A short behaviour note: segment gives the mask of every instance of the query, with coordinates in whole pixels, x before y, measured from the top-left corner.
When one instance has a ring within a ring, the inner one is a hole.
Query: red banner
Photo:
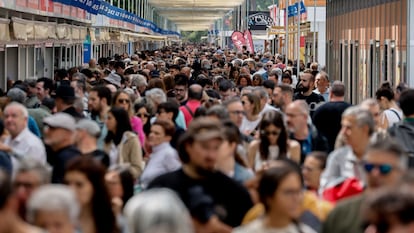
[[[242,51],[243,47],[245,44],[245,39],[243,33],[239,31],[234,31],[231,36],[232,41],[235,46],[236,47],[238,51]]]
[[[249,31],[251,30],[245,30],[244,33],[245,44],[247,48],[247,52],[248,50],[250,54],[254,54],[255,53],[254,48],[254,46],[251,32]]]

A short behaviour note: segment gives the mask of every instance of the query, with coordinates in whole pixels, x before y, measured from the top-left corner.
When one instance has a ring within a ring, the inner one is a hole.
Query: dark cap
[[[74,88],[68,85],[60,85],[56,90],[55,98],[68,99],[74,99],[76,98]]]

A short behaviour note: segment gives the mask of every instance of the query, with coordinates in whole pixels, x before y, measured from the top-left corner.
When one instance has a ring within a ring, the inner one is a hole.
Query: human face
[[[205,141],[199,142],[201,141],[195,141],[191,144],[186,144],[186,150],[189,154],[190,162],[189,164],[193,167],[200,173],[206,172],[210,172],[214,171],[218,156],[220,147],[223,141],[220,139],[210,139],[212,140]]]
[[[230,142],[226,140],[224,140],[220,147],[219,152],[218,159],[218,163],[226,161],[229,158],[233,157],[237,146],[238,145],[234,142]]]
[[[176,95],[176,99],[181,102],[185,100],[187,92],[187,88],[183,85],[176,85],[174,89],[175,95]]]
[[[136,115],[142,120],[143,125],[145,125],[148,121],[150,115],[145,107],[141,107],[143,108],[138,109],[138,111]]]
[[[234,123],[236,124],[236,126],[240,127],[242,122],[243,117],[245,114],[245,112],[242,103],[238,101],[239,102],[235,102],[228,105],[227,108],[228,111],[230,116],[230,120]]]
[[[97,92],[95,91],[91,91],[90,93],[89,91],[88,106],[89,111],[94,112],[98,112],[98,113],[102,110],[101,99],[99,97]]]
[[[148,139],[148,141],[149,145],[153,147],[162,144],[160,143],[169,142],[171,139],[171,137],[166,135],[163,127],[159,125],[152,125]]]
[[[376,127],[379,127],[380,125],[381,120],[380,117],[381,119],[380,109],[379,105],[373,105],[375,106],[370,106],[368,110],[370,111],[373,117]]]
[[[38,82],[36,83],[37,95],[38,99],[41,101],[46,97],[48,96],[48,90],[47,92],[44,88],[44,82]]]
[[[130,98],[128,94],[124,93],[120,93],[117,98],[115,102],[115,107],[120,107],[126,110],[127,111],[129,111],[130,107]]]
[[[272,145],[276,145],[277,143],[277,141],[281,132],[281,130],[280,128],[275,126],[276,125],[270,125],[265,128],[266,129],[261,130],[261,132],[260,133],[268,139],[270,144]]]
[[[302,172],[304,180],[305,185],[308,189],[317,190],[318,190],[320,177],[323,170],[321,168],[321,164],[319,160],[312,156],[307,156],[302,167]]]
[[[294,103],[292,103],[287,106],[286,111],[285,110],[286,116],[287,124],[289,131],[293,132],[293,133],[303,129],[303,128],[307,127],[307,115],[302,112]]]
[[[172,112],[169,113],[162,109],[159,109],[157,113],[157,119],[164,120],[171,120],[172,122],[173,114]]]
[[[64,179],[65,183],[71,188],[73,189],[81,206],[84,207],[90,204],[93,197],[94,192],[92,183],[87,179],[86,175],[78,171],[70,171],[65,174]]]
[[[272,101],[273,99],[273,103],[276,107],[280,108],[284,107],[284,100],[282,95],[282,91],[280,87],[275,87],[275,89],[273,91],[273,96]]]
[[[118,172],[114,171],[110,171],[106,173],[105,178],[105,182],[109,192],[111,198],[117,197],[122,199],[123,195],[123,189],[120,176],[119,176]]]
[[[300,79],[298,89],[303,92],[306,92],[310,90],[314,86],[311,82],[311,79],[312,75],[307,73],[300,75]]]
[[[318,74],[315,79],[315,85],[319,90],[326,91],[326,90],[328,87],[328,83],[327,79],[320,74]]]
[[[107,120],[106,118],[105,123],[107,127],[108,131],[113,132],[111,133],[115,133],[116,132],[117,124],[116,120],[114,116],[110,111],[107,116]]]
[[[248,85],[248,82],[246,78],[241,78],[240,80],[240,84],[243,88],[244,87]]]
[[[253,111],[254,106],[253,105],[249,100],[247,96],[243,96],[241,99],[244,110],[247,113],[252,113]]]
[[[292,84],[292,81],[288,78],[282,78],[282,83],[290,85]]]
[[[34,225],[43,229],[50,233],[71,233],[75,232],[75,225],[72,223],[67,211],[59,210],[40,210],[36,212],[36,213],[34,221]]]
[[[277,213],[277,215],[294,219],[298,218],[301,214],[301,210],[303,195],[300,176],[294,173],[291,173],[284,178],[280,183],[279,187],[275,192],[273,196],[268,202],[270,208],[270,212]]]
[[[42,185],[42,181],[40,176],[39,175],[39,174],[34,171],[28,171],[24,172],[18,172],[16,175],[13,185],[17,195],[18,200],[21,205],[26,206],[27,201],[35,190]]]
[[[224,101],[228,99],[232,96],[232,92],[231,89],[226,90],[228,91],[219,91],[220,93],[221,99]]]
[[[261,85],[261,81],[259,77],[253,77],[253,86],[260,86]]]
[[[377,188],[386,186],[390,186],[398,182],[402,175],[403,171],[399,160],[396,156],[389,152],[377,150],[371,150],[366,153],[364,160],[364,164],[374,165],[374,168],[370,172],[366,171],[367,184],[369,188]],[[379,171],[378,165],[386,165],[391,167],[391,170],[387,174],[383,174]]]
[[[57,147],[63,142],[67,141],[68,140],[73,140],[72,137],[73,136],[71,132],[65,129],[52,127],[47,125],[45,125],[44,128],[44,143],[52,148]]]
[[[342,118],[341,125],[342,127],[340,133],[344,136],[345,142],[353,148],[357,148],[360,144],[361,142],[363,143],[368,136],[369,138],[368,131],[368,126],[364,126],[362,127],[357,124],[357,122],[356,117],[352,116],[346,116]]]
[[[13,138],[15,137],[27,127],[27,117],[24,116],[22,110],[17,106],[10,106],[5,108],[4,117],[5,127]]]

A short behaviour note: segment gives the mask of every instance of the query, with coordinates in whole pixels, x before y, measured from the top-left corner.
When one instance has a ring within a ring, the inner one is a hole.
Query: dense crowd
[[[7,90],[0,99],[0,134],[0,232],[101,233],[205,233],[269,233],[414,232],[414,173],[408,169],[414,165],[414,90],[402,83],[395,88],[385,81],[373,97],[353,106],[346,101],[347,89],[342,82],[331,77],[316,63],[293,62],[278,54],[252,54],[209,46],[188,45],[184,47],[168,47],[154,51],[146,51],[90,60],[84,67],[56,70],[54,77],[28,78],[22,81],[9,81]]]

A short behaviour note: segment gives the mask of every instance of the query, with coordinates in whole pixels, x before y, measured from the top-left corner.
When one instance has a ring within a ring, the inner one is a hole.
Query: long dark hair
[[[282,114],[277,111],[269,111],[263,115],[263,117],[260,123],[260,147],[259,145],[260,156],[262,160],[267,160],[269,157],[269,149],[270,143],[268,137],[264,132],[267,127],[273,125],[281,130],[277,140],[277,145],[279,149],[279,154],[278,158],[287,158],[288,142],[288,134],[284,123]]]
[[[236,143],[237,145],[241,143],[241,137],[242,137],[239,129],[232,121],[228,120],[222,123],[225,129],[224,132],[226,140],[231,143]],[[243,157],[237,152],[237,148],[236,151],[234,153],[235,161],[242,166],[247,168],[248,167],[247,163]]]
[[[132,128],[130,123],[130,119],[128,113],[125,109],[118,107],[114,107],[110,109],[109,113],[111,113],[114,117],[116,121],[116,133],[114,133],[110,131],[108,131],[107,135],[105,138],[105,142],[108,143],[112,141],[113,141],[115,145],[117,145],[121,142],[124,132],[128,131],[132,131]]]
[[[108,172],[114,171],[115,172],[119,175],[123,191],[123,197],[122,195],[123,205],[125,205],[130,198],[134,195],[134,183],[135,181],[133,176],[130,170],[129,165],[122,164],[120,165],[116,165],[108,170]]]
[[[104,180],[105,172],[105,168],[100,162],[89,156],[80,156],[70,161],[66,168],[65,173],[73,172],[74,171],[79,172],[85,175],[93,187],[93,195],[91,201],[92,213],[94,221],[96,232],[103,233],[117,233],[120,231],[117,227],[116,219],[114,214],[112,210],[111,200]]]

